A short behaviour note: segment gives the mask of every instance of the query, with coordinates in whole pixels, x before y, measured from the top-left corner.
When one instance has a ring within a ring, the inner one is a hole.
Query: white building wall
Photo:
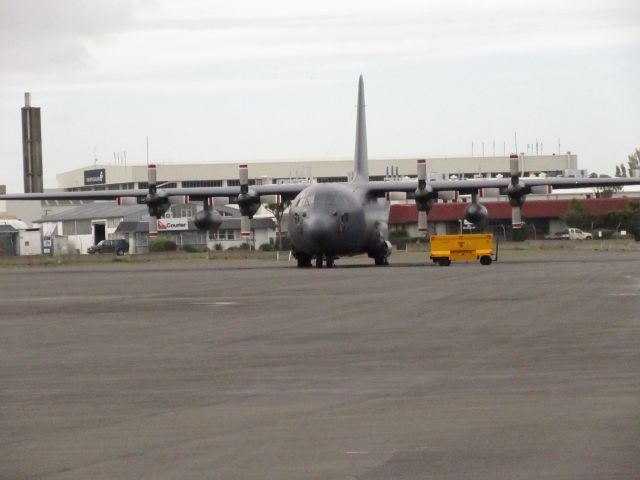
[[[369,159],[369,173],[373,176],[385,176],[388,167],[397,167],[400,176],[416,175],[416,158],[426,158],[427,172],[455,174],[463,173],[472,174],[504,173],[509,172],[509,156],[475,156],[473,157],[436,157],[390,158]],[[248,162],[250,178],[255,179],[266,177],[273,179],[308,177],[312,178],[346,176],[353,171],[353,159],[339,160],[299,160],[268,162]],[[180,182],[184,180],[234,180],[238,178],[238,162],[226,163],[157,165],[158,182],[175,181]],[[92,165],[83,168],[58,174],[57,179],[59,188],[75,188],[84,186],[84,171],[105,168],[106,184],[120,183],[147,182],[147,165]],[[577,155],[525,155],[521,160],[521,166],[524,172],[539,172],[562,171],[566,169],[577,169]]]
[[[42,253],[41,234],[40,230],[20,230],[18,236],[19,238],[18,255],[39,255]]]
[[[253,230],[254,235],[254,239],[255,249],[259,248],[262,244],[268,244],[275,245],[276,239],[276,233],[275,229],[260,229],[256,230]]]
[[[69,254],[79,253],[82,254],[86,254],[88,248],[94,244],[93,234],[87,234],[85,235],[75,235],[67,236],[69,252]]]

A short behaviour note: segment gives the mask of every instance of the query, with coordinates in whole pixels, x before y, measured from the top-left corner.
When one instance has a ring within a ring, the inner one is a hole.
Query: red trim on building
[[[526,201],[522,208],[522,217],[527,218],[560,218],[566,213],[571,200]],[[635,198],[611,198],[609,199],[584,199],[580,201],[591,214],[599,215],[624,208],[627,204],[639,200]],[[435,203],[428,215],[428,221],[456,221],[464,217],[464,210],[468,203]],[[389,224],[418,223],[418,212],[415,204],[393,204],[390,209]],[[487,207],[489,220],[511,220],[511,207],[508,201],[500,202],[482,202]]]

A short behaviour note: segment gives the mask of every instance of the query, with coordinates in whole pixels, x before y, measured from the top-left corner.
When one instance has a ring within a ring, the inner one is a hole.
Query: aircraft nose
[[[314,244],[321,245],[329,240],[331,234],[333,223],[332,218],[327,215],[313,215],[308,219],[305,231]]]

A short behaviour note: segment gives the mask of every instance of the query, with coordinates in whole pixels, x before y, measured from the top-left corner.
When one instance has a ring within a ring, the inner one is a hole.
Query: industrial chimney
[[[24,185],[24,193],[34,193],[43,192],[42,148],[41,129],[41,116],[39,107],[31,107],[30,96],[30,92],[25,92],[25,104],[22,108],[22,129],[23,151]]]

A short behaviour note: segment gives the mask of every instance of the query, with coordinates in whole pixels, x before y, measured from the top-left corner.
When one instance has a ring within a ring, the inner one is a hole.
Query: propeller
[[[149,237],[153,239],[157,237],[158,227],[158,219],[162,217],[170,207],[170,201],[168,195],[162,190],[158,190],[157,185],[157,173],[155,164],[150,164],[148,167],[148,193],[143,201],[147,206],[150,217],[149,224]]]
[[[517,154],[510,154],[510,172],[511,182],[507,189],[507,193],[512,210],[512,228],[517,229],[522,228],[522,223],[521,208],[525,201],[527,192],[528,194],[529,192],[525,184],[520,181],[519,163]]]
[[[239,165],[239,175],[240,193],[238,196],[238,203],[241,215],[241,236],[246,239],[251,238],[251,224],[250,220],[260,207],[260,196],[253,190],[249,189],[248,167],[246,163]]]
[[[437,196],[432,187],[426,183],[426,160],[422,159],[417,159],[417,168],[418,186],[415,192],[415,200],[418,213],[418,228],[419,234],[426,235],[428,231],[427,216]]]

